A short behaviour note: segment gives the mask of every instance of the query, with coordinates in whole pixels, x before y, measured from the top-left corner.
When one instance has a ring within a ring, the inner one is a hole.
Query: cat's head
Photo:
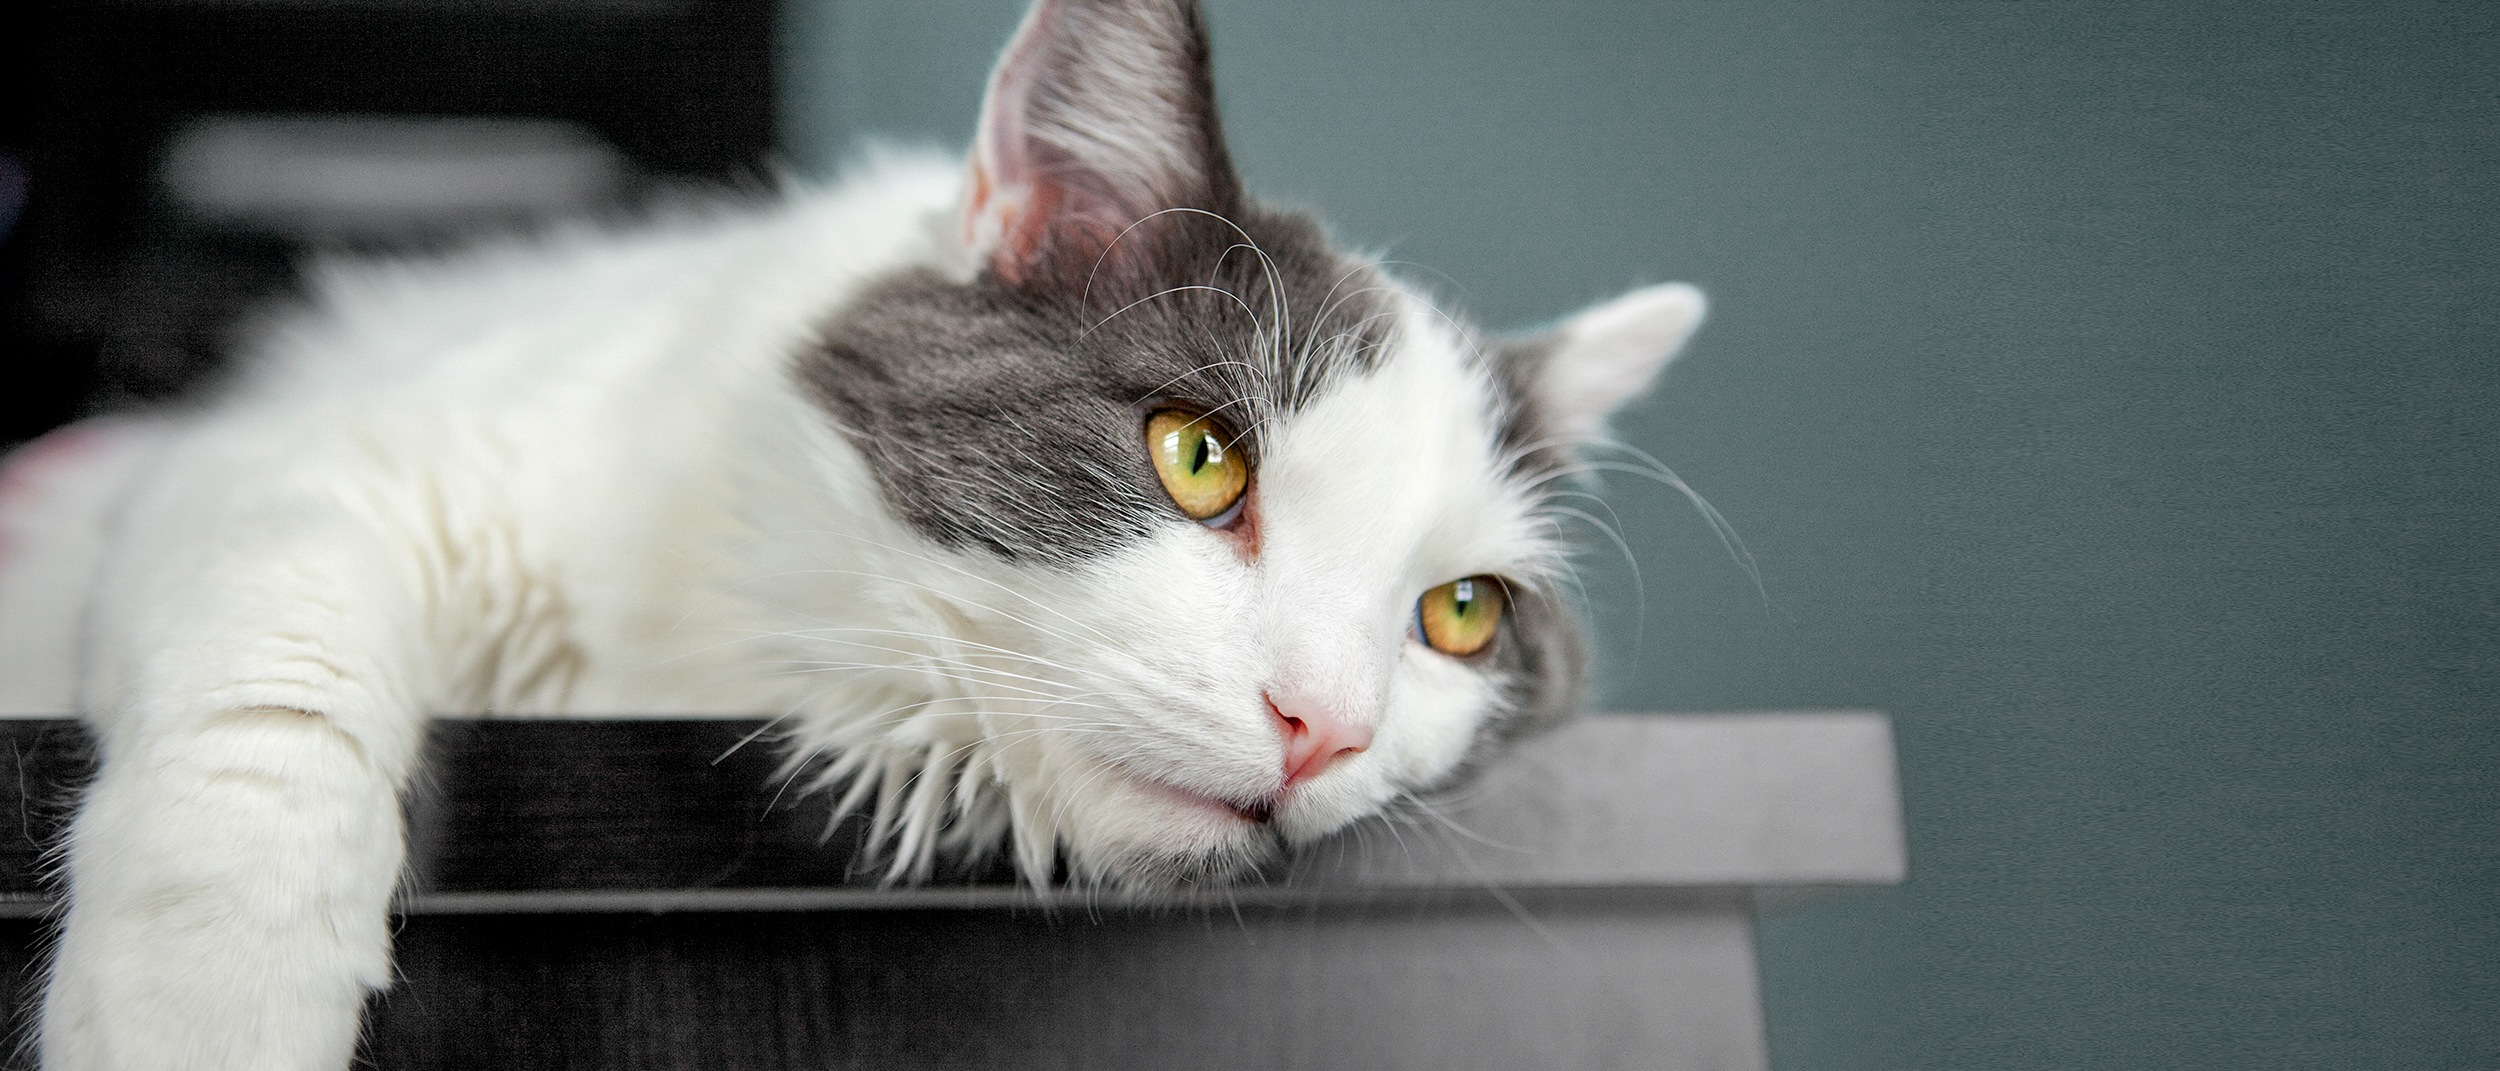
[[[864,591],[885,631],[854,641],[854,657],[883,666],[892,710],[821,735],[845,778],[900,844],[898,868],[918,870],[938,842],[1011,843],[1023,872],[1152,885],[1227,877],[1446,782],[1503,742],[1575,709],[1585,666],[1552,499],[1611,409],[1646,386],[1701,317],[1700,295],[1680,285],[1645,289],[1585,311],[1539,339],[1488,342],[1363,258],[1333,249],[1314,222],[1249,201],[1226,154],[1199,12],[1187,2],[1043,0],[1028,16],[994,72],[946,257],[890,276],[840,313],[799,365],[809,395],[857,453],[910,546],[886,548],[901,579]]]

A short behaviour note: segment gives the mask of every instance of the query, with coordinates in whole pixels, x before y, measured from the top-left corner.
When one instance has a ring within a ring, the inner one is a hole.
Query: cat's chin
[[[1120,776],[1115,793],[1130,798],[1113,803],[1119,818],[1077,831],[1074,856],[1084,876],[1112,887],[1141,892],[1168,891],[1229,884],[1248,879],[1283,856],[1282,840],[1267,818],[1263,804],[1232,803],[1148,777]]]
[[[1258,843],[1215,846],[1192,852],[1170,850],[1161,846],[1135,845],[1122,847],[1094,865],[1102,872],[1104,885],[1137,893],[1178,892],[1231,885],[1255,877],[1265,866],[1279,858],[1281,854],[1271,838]]]

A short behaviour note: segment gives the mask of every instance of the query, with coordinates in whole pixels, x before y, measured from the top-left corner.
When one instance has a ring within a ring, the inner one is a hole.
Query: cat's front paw
[[[342,1071],[352,1059],[363,997],[388,981],[387,906],[402,851],[394,793],[356,747],[323,718],[295,710],[223,711],[195,731],[149,739],[108,761],[71,830],[71,901],[46,993],[40,1050],[47,1071]]]

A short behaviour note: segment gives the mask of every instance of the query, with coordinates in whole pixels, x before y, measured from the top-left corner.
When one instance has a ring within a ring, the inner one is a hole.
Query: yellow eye
[[[1435,649],[1462,658],[1482,651],[1494,641],[1505,606],[1504,588],[1496,578],[1480,575],[1442,585],[1424,593],[1418,604],[1418,624],[1424,640]]]
[[[1221,428],[1205,417],[1180,410],[1161,410],[1149,416],[1145,430],[1148,450],[1160,480],[1175,503],[1191,518],[1204,521],[1220,517],[1239,503],[1247,487],[1249,476],[1248,462],[1231,444]]]

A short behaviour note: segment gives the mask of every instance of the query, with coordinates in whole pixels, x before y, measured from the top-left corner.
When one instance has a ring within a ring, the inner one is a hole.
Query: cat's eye
[[[1204,415],[1167,408],[1151,414],[1146,425],[1147,448],[1159,478],[1176,505],[1189,517],[1220,526],[1241,501],[1249,481],[1249,464],[1222,428]]]
[[[1423,594],[1417,606],[1417,628],[1425,642],[1438,651],[1460,658],[1483,652],[1495,639],[1505,605],[1505,589],[1495,577],[1479,575],[1446,583]]]

